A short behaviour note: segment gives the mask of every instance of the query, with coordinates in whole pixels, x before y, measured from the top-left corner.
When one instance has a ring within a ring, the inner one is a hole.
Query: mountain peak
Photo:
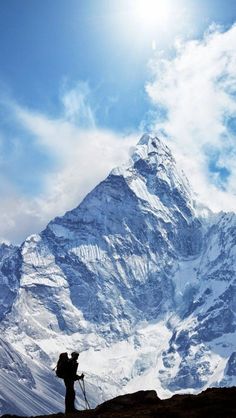
[[[147,133],[144,133],[140,139],[138,143],[138,145],[147,145],[151,142],[155,140],[156,141],[160,141],[158,137],[152,135]]]
[[[139,141],[133,152],[131,157],[133,162],[136,163],[139,159],[144,160],[153,167],[154,165],[159,166],[160,164],[167,167],[170,163],[172,168],[176,163],[174,158],[170,150],[166,144],[155,135],[144,134]]]
[[[137,147],[141,146],[145,146],[150,150],[156,150],[156,152],[165,150],[164,151],[170,154],[171,153],[170,150],[163,140],[162,140],[154,134],[151,134],[145,133],[140,139],[137,144]]]
[[[121,176],[125,179],[129,186],[140,199],[145,200],[149,197],[150,203],[156,207],[163,205],[169,209],[180,205],[172,197],[180,196],[180,200],[186,202],[187,206],[192,204],[193,195],[188,181],[182,170],[178,166],[170,150],[166,144],[155,135],[144,134],[141,138],[136,146],[131,151],[131,157],[127,163],[113,170],[110,174],[117,176]],[[153,196],[157,197],[158,201],[154,205]]]
[[[170,167],[171,164],[171,169],[175,166],[176,162],[170,150],[166,144],[155,135],[151,135],[146,133],[140,139],[136,146],[131,148],[130,152],[131,158],[125,163],[119,167],[112,170],[111,174],[118,175],[127,176],[127,172],[128,172],[137,166],[138,161],[145,161],[148,165],[154,169],[154,167]]]
[[[160,146],[164,143],[154,134],[152,134],[144,133],[140,139],[137,144],[137,146],[139,145],[154,146],[156,149],[159,145]]]

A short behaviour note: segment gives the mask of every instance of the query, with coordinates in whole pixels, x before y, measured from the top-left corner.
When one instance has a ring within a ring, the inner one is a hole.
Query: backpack
[[[58,360],[56,367],[56,373],[57,377],[64,379],[67,376],[68,372],[68,364],[69,360],[68,355],[65,351],[65,353],[61,353]]]

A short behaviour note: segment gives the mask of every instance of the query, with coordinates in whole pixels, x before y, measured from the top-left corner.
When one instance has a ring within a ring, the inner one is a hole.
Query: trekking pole
[[[84,398],[84,396],[84,394],[82,386],[80,380],[79,382],[80,388],[83,395]],[[85,399],[84,399],[85,403],[85,408],[87,411],[87,407]]]
[[[82,385],[79,379],[79,384],[84,397],[85,403],[86,410],[87,409],[91,409],[89,403],[87,399],[85,388],[84,379],[82,379],[83,384]]]
[[[88,409],[90,409],[90,406],[87,399],[85,391],[81,383],[79,381],[80,387],[84,397],[86,411]]]
[[[84,395],[86,403],[87,403],[88,409],[92,409],[91,408],[86,395],[85,385],[84,379],[84,377],[82,381],[84,391]]]

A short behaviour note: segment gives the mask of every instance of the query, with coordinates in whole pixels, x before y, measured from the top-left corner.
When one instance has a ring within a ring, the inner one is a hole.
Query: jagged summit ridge
[[[140,157],[142,157],[141,152],[142,151],[143,151],[143,155],[144,157],[146,153],[146,157],[151,154],[155,154],[159,156],[160,157],[164,155],[165,157],[171,159],[172,161],[176,161],[175,160],[168,146],[156,136],[148,134],[144,134],[140,139],[135,149],[134,155],[140,153]]]
[[[16,351],[22,358],[22,362],[31,362],[35,387],[40,391],[45,399],[51,391],[63,390],[50,373],[55,363],[58,352],[77,349],[81,352],[81,362],[89,381],[89,392],[95,404],[122,392],[153,388],[157,390],[159,396],[166,397],[179,390],[198,391],[212,385],[235,385],[234,353],[235,323],[235,248],[236,219],[234,214],[221,214],[209,222],[198,217],[193,204],[193,192],[167,146],[155,136],[144,135],[139,142],[127,164],[112,171],[108,177],[92,190],[78,207],[51,221],[42,233],[31,236],[14,253],[14,258],[8,255],[7,265],[11,267],[7,274],[5,259],[3,271],[10,284],[13,270],[15,279],[14,293],[2,315],[0,329],[7,344],[4,349]],[[9,385],[15,388],[17,377],[11,376]],[[50,386],[43,384],[40,376],[46,376]],[[53,412],[52,402],[47,401],[48,410]],[[32,408],[30,414],[39,413],[37,408]],[[7,374],[7,363],[1,369]]]
[[[138,162],[145,161],[149,167],[149,171],[154,173],[158,176],[162,175],[162,171],[166,171],[166,180],[169,182],[173,175],[173,171],[178,171],[178,176],[181,177],[181,184],[184,176],[184,182],[188,184],[188,189],[189,187],[188,181],[183,172],[177,169],[175,159],[172,154],[168,146],[162,141],[158,137],[145,134],[141,138],[137,145],[132,149],[131,156],[130,160],[125,164],[121,167],[112,170],[112,174],[124,174],[126,170],[134,168]]]

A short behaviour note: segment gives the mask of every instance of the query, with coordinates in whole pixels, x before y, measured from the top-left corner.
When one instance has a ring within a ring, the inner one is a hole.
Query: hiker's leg
[[[66,392],[65,401],[65,410],[66,412],[70,412],[74,410],[75,408],[74,404],[75,400],[75,399],[74,380],[69,379],[65,379]]]

